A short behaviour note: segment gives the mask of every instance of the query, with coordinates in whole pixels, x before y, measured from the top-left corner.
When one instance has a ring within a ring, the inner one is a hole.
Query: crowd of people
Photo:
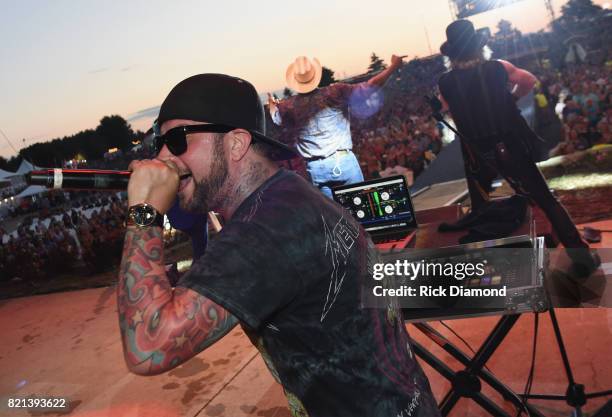
[[[78,193],[79,197],[72,206],[64,206],[63,215],[49,215],[40,210],[36,219],[29,217],[22,222],[14,233],[6,234],[0,247],[0,276],[7,280],[20,279],[35,283],[43,279],[48,279],[62,273],[73,271],[78,266],[90,273],[100,272],[117,264],[120,257],[124,230],[123,225],[127,202],[116,195],[111,196],[99,193]]]
[[[40,213],[41,216],[46,217],[55,212],[57,212],[62,209],[67,202],[71,199],[70,193],[58,192],[51,192],[44,195],[36,196],[32,198],[23,198],[16,204],[6,204],[7,210],[5,217],[6,219],[17,218],[26,215],[37,213]]]
[[[434,121],[427,115],[412,115],[401,121],[400,116],[393,114],[390,121],[385,127],[369,129],[360,132],[355,141],[355,152],[358,156],[365,178],[385,177],[387,172],[394,172],[403,173],[409,171],[416,177],[435,157],[442,147],[441,134],[440,130]]]
[[[554,111],[561,121],[563,129],[561,141],[551,152],[551,156],[566,154],[585,149],[597,144],[612,144],[612,103],[610,77],[612,73],[612,66],[582,64],[566,68],[561,71],[546,71],[541,77],[541,90],[536,99],[542,96],[537,105]]]
[[[383,97],[383,104],[379,111],[371,117],[362,119],[353,119],[352,124],[354,150],[357,155],[365,177],[370,178],[400,174],[413,178],[419,175],[437,155],[443,147],[441,126],[431,117],[431,110],[423,97],[427,94],[431,94],[437,78],[445,69],[442,57],[411,61],[405,65],[398,77],[390,80],[380,93]]]

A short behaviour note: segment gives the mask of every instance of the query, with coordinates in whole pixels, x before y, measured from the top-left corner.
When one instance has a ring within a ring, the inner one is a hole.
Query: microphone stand
[[[453,132],[462,139],[466,139],[464,136],[445,120],[441,113],[443,106],[441,102],[437,97],[425,95],[424,98],[431,108],[432,112],[431,116],[437,121],[442,123]]]
[[[457,136],[462,140],[468,143],[470,142],[469,138],[462,134],[458,130],[445,120],[441,113],[443,106],[440,100],[434,95],[431,96],[425,95],[424,98],[431,108],[432,112],[431,116],[437,121],[440,122],[449,129]],[[471,153],[478,151],[470,149],[468,152],[463,151],[469,155],[470,160],[467,166],[472,174],[477,174],[479,169],[474,157]],[[481,157],[481,160],[485,161],[487,160]]]

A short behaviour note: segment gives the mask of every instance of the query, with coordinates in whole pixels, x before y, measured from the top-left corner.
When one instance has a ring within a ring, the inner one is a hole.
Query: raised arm
[[[536,83],[537,79],[534,75],[527,71],[516,67],[508,61],[500,60],[499,61],[504,67],[508,75],[509,82],[514,85],[516,85],[516,89],[513,93],[514,96],[518,98],[522,97],[527,94],[532,90]]]
[[[380,87],[385,83],[395,70],[399,68],[402,64],[402,59],[406,56],[400,56],[392,55],[391,60],[391,65],[379,73],[375,76],[369,79],[367,83],[371,86],[375,86]]]
[[[231,330],[238,321],[228,312],[212,301],[192,290],[181,287],[172,288],[166,275],[163,260],[163,250],[162,229],[157,226],[143,227],[129,226],[126,233],[117,292],[118,313],[125,360],[130,371],[140,375],[152,375],[161,373],[173,368],[189,359],[216,341]],[[140,176],[154,175],[159,169],[141,169],[139,175],[134,170],[130,184]],[[147,165],[160,164],[150,160]],[[131,199],[137,198],[132,191]]]

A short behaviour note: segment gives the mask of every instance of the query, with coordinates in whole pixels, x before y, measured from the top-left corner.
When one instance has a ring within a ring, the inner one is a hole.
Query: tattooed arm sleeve
[[[163,245],[161,229],[155,227],[139,229],[135,227],[128,227],[126,234],[120,271],[117,294],[119,321],[125,360],[130,371],[142,375],[155,375],[171,369],[184,362],[215,342],[230,331],[237,323],[237,319],[219,305],[194,291],[183,287],[172,288],[167,278],[163,264]]]

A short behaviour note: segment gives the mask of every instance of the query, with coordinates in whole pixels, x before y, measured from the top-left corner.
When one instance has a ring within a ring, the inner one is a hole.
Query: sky
[[[368,66],[370,54],[374,52],[388,63],[392,54],[424,57],[437,52],[445,37],[445,28],[452,20],[448,0],[387,0],[377,1],[312,0],[305,2],[282,0],[251,1],[153,0],[87,0],[0,0],[0,155],[8,159],[25,146],[96,127],[102,117],[116,113],[129,120],[133,128],[146,130],[156,114],[156,109],[173,86],[190,75],[207,72],[219,72],[241,77],[253,83],[260,93],[279,90],[285,87],[284,75],[286,67],[299,55],[318,58],[322,64],[334,70],[337,78],[363,73]],[[550,21],[543,0],[524,0],[471,18],[477,28],[489,26],[493,34],[500,19],[510,20],[523,33],[544,29]],[[552,0],[557,14],[565,1]],[[610,0],[594,0],[595,4],[604,5]]]

